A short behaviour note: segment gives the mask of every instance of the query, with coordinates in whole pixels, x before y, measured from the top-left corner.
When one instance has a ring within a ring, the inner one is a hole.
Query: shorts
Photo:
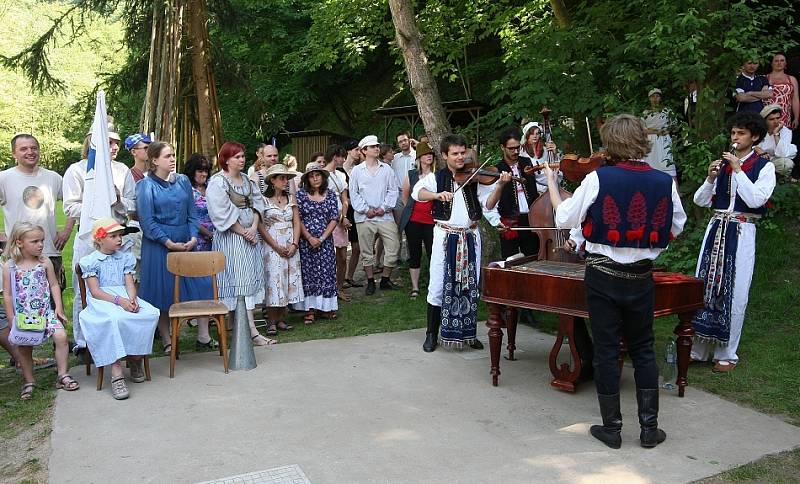
[[[63,260],[61,256],[50,256],[49,258],[54,268],[54,271],[60,287],[60,291],[62,294],[66,286],[66,277],[65,270],[63,266]]]
[[[351,223],[351,227],[348,232],[348,238],[350,243],[354,244],[358,244],[359,242],[357,227],[354,218],[354,210],[351,205],[348,209],[347,214],[347,218]]]

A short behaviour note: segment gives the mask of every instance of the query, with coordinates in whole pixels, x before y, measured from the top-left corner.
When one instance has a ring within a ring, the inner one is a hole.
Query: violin
[[[587,174],[606,164],[609,159],[609,157],[605,151],[599,151],[591,154],[589,157],[582,157],[576,154],[571,153],[563,156],[558,165],[560,171],[564,174],[564,178],[572,182],[579,183],[585,178]]]
[[[493,166],[478,166],[476,161],[470,161],[465,163],[463,167],[454,173],[453,178],[456,183],[463,185],[469,183],[478,183],[482,185],[490,185],[496,182],[501,175],[501,173],[497,167]],[[527,181],[519,177],[512,177],[512,180],[522,183]]]

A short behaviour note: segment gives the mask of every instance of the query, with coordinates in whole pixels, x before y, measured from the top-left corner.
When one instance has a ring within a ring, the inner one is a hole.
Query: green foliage
[[[39,93],[24,72],[0,67],[3,80],[0,86],[0,159],[4,167],[13,164],[9,142],[15,133],[26,132],[34,134],[40,140],[42,164],[62,173],[68,163],[76,161],[84,134],[89,130],[89,123],[78,112],[87,94],[92,93],[98,80],[98,73],[112,71],[117,67],[113,57],[122,49],[119,25],[112,21],[87,14],[83,19],[87,28],[81,38],[72,38],[53,33],[52,40],[48,43],[49,73],[65,90],[54,93]],[[69,12],[73,7],[55,2],[42,3],[32,0],[19,0],[5,6],[0,13],[0,24],[4,33],[0,40],[0,55],[13,57],[25,49],[27,45],[53,29],[51,16]],[[92,95],[92,112],[94,107],[94,99]]]

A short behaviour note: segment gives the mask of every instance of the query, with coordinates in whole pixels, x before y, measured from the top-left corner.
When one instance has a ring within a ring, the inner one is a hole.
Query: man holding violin
[[[539,238],[533,231],[514,231],[506,229],[514,227],[529,227],[528,214],[530,206],[539,194],[536,177],[531,158],[521,155],[523,135],[516,127],[502,133],[499,138],[500,145],[503,155],[503,160],[496,165],[500,172],[510,172],[513,177],[502,189],[498,205],[498,212],[501,218],[500,235],[501,257],[505,259],[520,252],[526,256],[537,254],[539,250]],[[544,143],[544,151],[541,156],[550,158],[556,162],[556,145],[551,141]],[[538,130],[538,124],[536,127],[530,126],[529,130]],[[543,186],[541,192],[547,189]]]
[[[466,140],[457,134],[443,137],[440,146],[441,155],[447,166],[422,178],[413,187],[411,197],[418,202],[433,201],[433,217],[436,223],[434,230],[433,249],[430,258],[430,274],[427,300],[428,304],[426,339],[422,349],[426,352],[433,352],[439,343],[439,334],[441,328],[441,343],[446,346],[460,347],[466,345],[481,350],[483,346],[476,336],[481,252],[481,241],[477,223],[483,215],[494,227],[500,224],[495,210],[486,209],[486,201],[495,188],[496,184],[487,185],[477,183],[479,171],[465,171]]]

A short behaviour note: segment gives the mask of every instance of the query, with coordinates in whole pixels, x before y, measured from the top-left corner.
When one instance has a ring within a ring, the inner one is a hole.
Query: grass
[[[700,388],[760,411],[778,416],[795,425],[800,424],[800,377],[795,370],[796,354],[800,344],[795,302],[800,301],[800,268],[790,261],[800,260],[800,246],[796,242],[800,233],[800,225],[793,224],[780,231],[760,231],[758,235],[756,265],[740,351],[740,363],[735,371],[729,374],[713,374],[709,365],[691,365],[689,375],[690,386]],[[396,270],[397,278],[405,287],[396,291],[386,292],[378,290],[374,296],[366,297],[361,289],[349,289],[353,301],[340,305],[339,319],[332,321],[318,320],[314,325],[304,326],[301,313],[289,313],[287,320],[296,329],[288,332],[280,332],[278,338],[281,343],[364,335],[374,333],[408,330],[425,326],[426,310],[425,292],[426,270],[422,267],[422,294],[414,302],[408,299],[409,282],[407,269]],[[18,400],[21,379],[12,368],[4,368],[0,362],[0,438],[11,439],[44,418],[49,418],[55,395],[54,385],[55,375],[52,369],[37,371],[38,387],[31,402],[23,403]],[[800,472],[800,449],[771,456],[702,481],[706,483],[741,482],[795,482]],[[656,349],[661,356],[677,322],[674,317],[656,320]],[[195,330],[184,326],[181,335],[181,352],[194,352]],[[17,463],[19,479],[42,468],[43,463],[35,459]],[[537,314],[542,330],[554,333],[556,325],[555,315]],[[70,286],[63,291],[67,315],[71,315],[73,292]],[[71,241],[64,252],[65,267],[71,266]],[[52,348],[39,348],[37,357],[52,353]],[[480,317],[486,318],[485,305],[480,305]]]

